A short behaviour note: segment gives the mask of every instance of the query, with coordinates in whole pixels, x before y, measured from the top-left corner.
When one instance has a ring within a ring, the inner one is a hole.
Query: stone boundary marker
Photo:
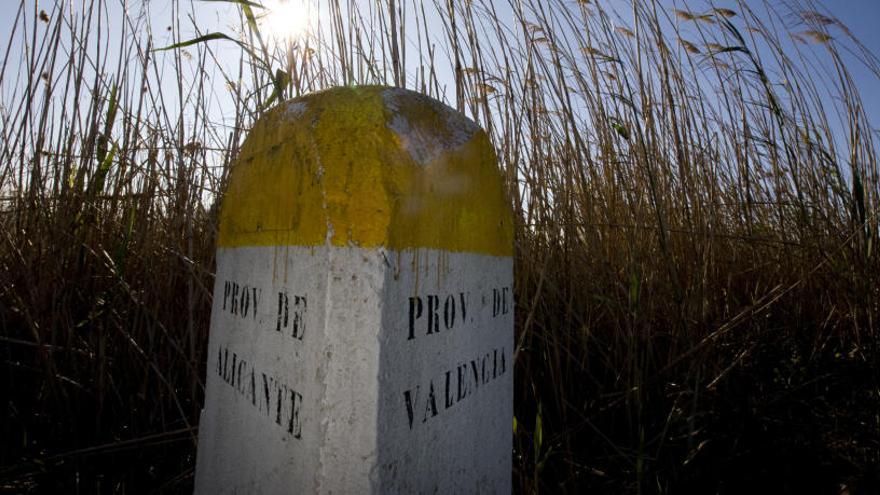
[[[253,128],[232,171],[222,206],[207,370],[206,399],[201,419],[196,474],[196,493],[509,493],[511,489],[513,374],[512,215],[490,140],[474,123],[439,102],[410,91],[380,87],[346,87],[294,99],[270,111]]]

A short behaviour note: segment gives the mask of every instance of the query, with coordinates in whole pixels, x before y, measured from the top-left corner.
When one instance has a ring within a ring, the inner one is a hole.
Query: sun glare
[[[267,9],[262,19],[261,24],[268,34],[278,42],[291,41],[304,34],[309,24],[309,6],[307,0],[269,0],[262,3]]]

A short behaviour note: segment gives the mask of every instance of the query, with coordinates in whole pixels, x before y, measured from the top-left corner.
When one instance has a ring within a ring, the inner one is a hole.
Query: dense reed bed
[[[880,489],[880,270],[877,241],[879,202],[877,115],[867,115],[852,69],[880,77],[879,59],[819,4],[804,1],[670,4],[657,1],[327,1],[306,33],[284,43],[274,43],[260,25],[261,8],[239,1],[225,38],[210,31],[188,1],[174,0],[159,26],[149,3],[116,0],[22,1],[4,11],[15,18],[2,55],[0,125],[0,419],[0,488],[14,492],[100,492],[186,491],[191,489],[211,298],[216,212],[229,166],[254,119],[277,100],[342,84],[403,85],[446,101],[486,127],[497,148],[516,216],[516,372],[515,487],[522,492],[697,493],[877,493]]]

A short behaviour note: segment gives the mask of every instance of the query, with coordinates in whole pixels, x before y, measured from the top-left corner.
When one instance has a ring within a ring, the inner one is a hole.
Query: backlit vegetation
[[[0,487],[17,491],[80,487],[83,491],[191,490],[211,299],[216,213],[228,170],[250,125],[272,103],[336,85],[379,84],[404,86],[444,100],[483,125],[496,145],[516,216],[516,349],[515,487],[525,492],[744,493],[756,491],[877,493],[880,482],[880,303],[878,137],[850,71],[856,69],[880,78],[879,60],[817,3],[795,2],[684,3],[539,0],[328,1],[303,35],[279,44],[261,32],[259,3],[233,2],[238,13],[224,32],[205,29],[185,0],[171,2],[170,25],[155,25],[140,2],[112,0],[24,0],[4,5],[4,15],[14,16],[0,71],[0,386]]]

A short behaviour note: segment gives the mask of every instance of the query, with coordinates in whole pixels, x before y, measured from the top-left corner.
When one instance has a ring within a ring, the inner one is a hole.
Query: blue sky
[[[842,21],[864,45],[880,57],[880,0],[833,0],[825,4],[829,12]],[[851,68],[861,91],[868,115],[876,129],[880,125],[880,81],[863,67],[852,66]]]
[[[826,10],[839,19],[869,48],[880,54],[880,0],[833,0],[822,3]],[[211,27],[207,29],[222,30],[228,26],[229,20],[237,18],[234,12],[235,7],[227,6],[220,2],[192,0],[195,18]],[[130,10],[138,10],[141,4],[146,4],[153,16],[152,20],[155,32],[162,33],[161,26],[168,25],[168,15],[175,0],[125,0],[129,5]],[[19,4],[19,0],[0,0],[3,7],[0,17],[0,39],[7,40],[15,19],[14,14]],[[880,92],[880,83],[866,74],[860,74],[860,87],[865,88],[867,94]],[[23,0],[31,13],[35,2],[40,9],[50,10],[54,3],[67,0]],[[626,7],[630,0],[605,0],[605,5]],[[506,8],[507,0],[497,0],[494,4],[503,12]],[[683,5],[683,1],[661,0],[671,8],[674,5]],[[110,6],[122,4],[123,0],[105,0]],[[764,0],[749,2],[757,9]],[[771,4],[784,4],[786,0],[770,0]],[[187,6],[191,0],[180,0],[181,5]],[[84,2],[84,0],[70,0],[76,5]],[[725,4],[724,0],[714,2],[721,7]],[[280,0],[263,0],[268,4]],[[691,5],[700,5],[698,1],[690,1]],[[184,33],[190,27],[184,23]],[[875,101],[880,97],[872,97]],[[161,40],[161,35],[156,37]]]
[[[825,12],[840,19],[862,43],[880,56],[880,0],[835,0],[823,2]],[[179,0],[185,11],[189,11],[192,4],[193,14],[205,31],[229,31],[229,25],[238,18],[236,7],[218,2],[208,2],[196,0]],[[849,67],[859,87],[868,117],[875,129],[880,128],[880,80],[866,68],[853,62]],[[138,11],[143,4],[148,7],[157,45],[171,43],[170,33],[164,29],[170,22],[171,8],[178,0],[126,0],[132,11]],[[0,17],[0,36],[5,42],[10,34],[19,2],[18,0],[0,0],[5,9]],[[233,60],[238,58],[238,49],[230,42],[215,42],[212,48],[216,52]],[[32,15],[34,7],[50,10],[57,0],[24,0],[28,13]],[[112,28],[118,28],[119,15],[114,19],[114,12],[119,12],[123,0],[105,0],[111,7],[109,19]],[[625,9],[631,0],[593,0],[605,5]],[[10,72],[17,69],[19,48],[11,53],[10,64],[6,69]],[[509,12],[508,0],[496,0],[495,4],[502,16]],[[192,37],[191,23],[184,20],[182,24],[183,38]],[[682,0],[660,0],[671,10],[676,5],[680,7],[686,3]],[[4,78],[2,98],[7,101],[10,75]],[[698,6],[706,4],[704,0],[688,0],[689,4],[699,10]],[[759,11],[764,0],[755,0],[748,3]],[[783,5],[789,0],[768,0],[772,5]],[[721,0],[715,0],[717,6],[734,3]],[[80,5],[87,0],[63,0],[72,1],[74,5]],[[268,4],[279,0],[263,0]],[[302,3],[310,0],[293,0]],[[433,0],[425,0],[427,6]],[[830,30],[835,35],[835,27]]]

